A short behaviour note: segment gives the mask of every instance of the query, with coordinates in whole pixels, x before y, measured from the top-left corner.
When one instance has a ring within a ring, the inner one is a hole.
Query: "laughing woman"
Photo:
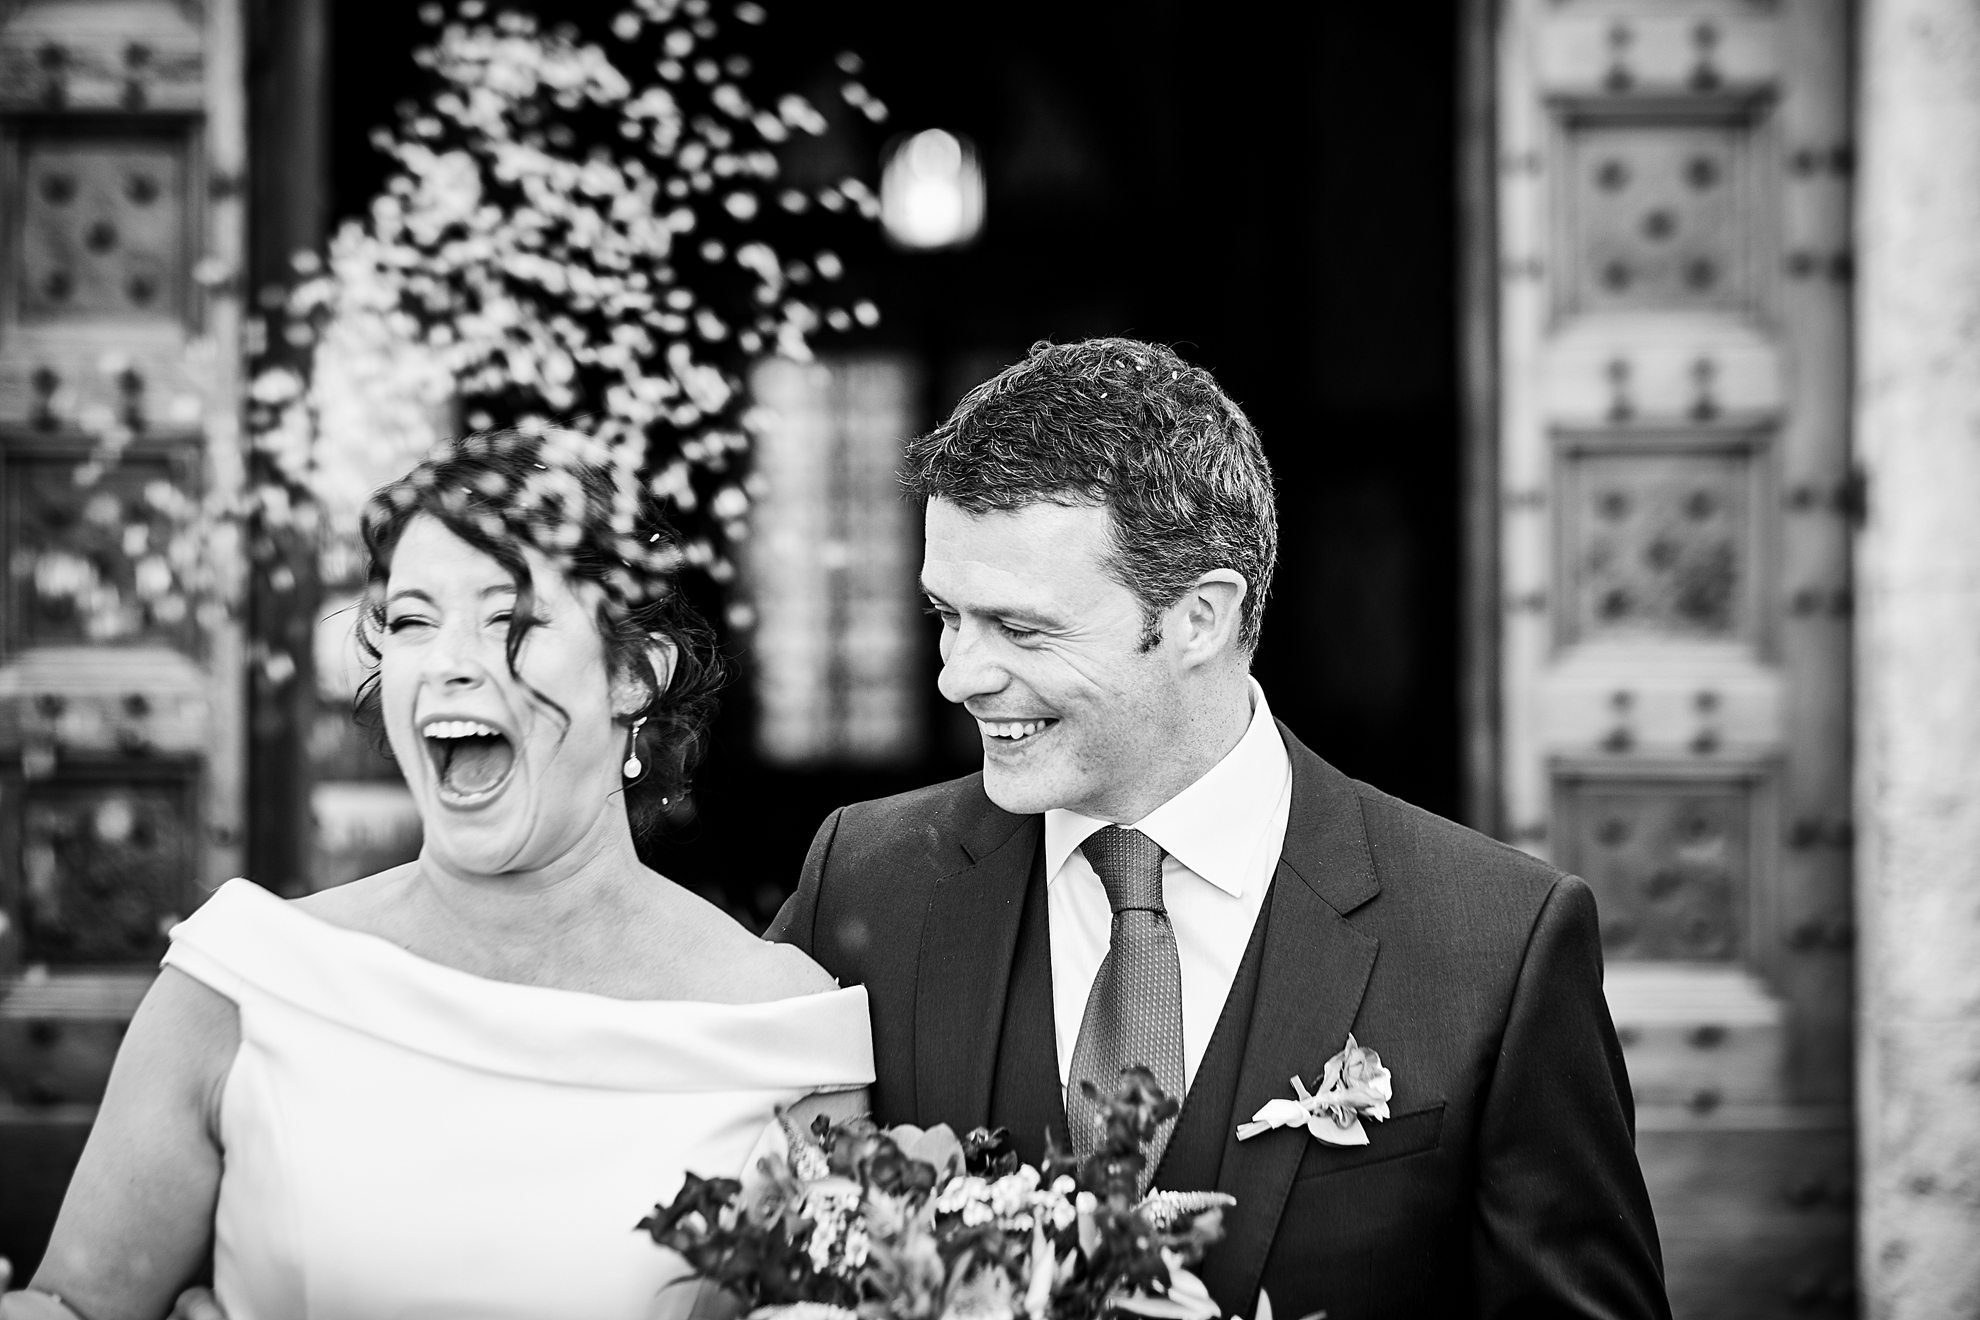
[[[671,581],[678,548],[638,483],[572,439],[504,435],[458,441],[373,497],[362,524],[372,563],[358,637],[377,665],[360,699],[381,722],[423,821],[424,843],[417,861],[292,903],[235,879],[174,931],[164,969],[130,1026],[97,1121],[31,1290],[0,1301],[0,1316],[159,1317],[212,1257],[215,1293],[231,1320],[372,1320],[395,1315],[619,1318],[686,1314],[693,1288],[660,1289],[683,1268],[632,1227],[685,1173],[734,1176],[781,1106],[850,1113],[873,1075],[864,990],[840,989],[800,952],[758,941],[713,907],[638,862],[633,835],[677,790],[713,702],[710,640]]]

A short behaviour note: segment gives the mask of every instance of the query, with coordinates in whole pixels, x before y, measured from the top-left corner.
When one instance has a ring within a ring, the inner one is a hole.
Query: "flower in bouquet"
[[[1175,1105],[1142,1070],[1129,1070],[1103,1109],[1106,1131],[1099,1149],[1082,1162],[1053,1147],[1038,1166],[1020,1162],[1006,1132],[978,1129],[959,1139],[948,1127],[883,1129],[863,1118],[836,1124],[820,1118],[809,1135],[786,1129],[786,1151],[763,1158],[744,1180],[688,1178],[681,1191],[637,1226],[687,1261],[691,1277],[712,1281],[764,1320],[946,1320],[1090,1320],[1125,1312],[1172,1320],[1210,1320],[1218,1309],[1190,1269],[1221,1235],[1220,1213],[1233,1199],[1214,1192],[1135,1194],[1148,1125],[1173,1116]]]

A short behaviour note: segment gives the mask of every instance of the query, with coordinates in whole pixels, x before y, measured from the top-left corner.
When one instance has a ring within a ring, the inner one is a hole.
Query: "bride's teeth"
[[[425,728],[425,737],[437,739],[451,739],[478,736],[497,736],[497,731],[492,727],[476,721],[464,720],[436,721]]]

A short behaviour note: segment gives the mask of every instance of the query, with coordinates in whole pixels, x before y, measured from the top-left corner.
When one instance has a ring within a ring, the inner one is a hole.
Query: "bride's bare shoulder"
[[[759,998],[763,1000],[784,999],[829,992],[840,988],[835,978],[803,951],[792,945],[757,941],[756,955],[765,989]]]
[[[683,924],[692,942],[691,962],[699,965],[710,982],[699,996],[734,1003],[758,1003],[822,993],[839,988],[833,977],[801,950],[790,945],[764,941],[737,922],[735,918],[699,895],[677,889],[694,911],[695,920]]]

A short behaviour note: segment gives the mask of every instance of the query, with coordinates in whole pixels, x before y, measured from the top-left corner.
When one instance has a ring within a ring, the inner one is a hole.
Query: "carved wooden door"
[[[244,131],[239,0],[17,0],[0,4],[0,1188],[0,1251],[27,1255],[99,1093],[125,1019],[155,971],[166,927],[237,866],[242,828],[239,631],[211,601],[185,595],[167,561],[172,504],[236,482],[241,468],[239,351]],[[223,543],[206,547],[227,568]]]
[[[1498,798],[1505,837],[1587,878],[1600,904],[1611,1000],[1639,1101],[1639,1147],[1658,1211],[1679,1316],[1849,1314],[1852,1219],[1848,682],[1849,187],[1848,10],[1840,0],[1507,0],[1495,7],[1496,428]]]

